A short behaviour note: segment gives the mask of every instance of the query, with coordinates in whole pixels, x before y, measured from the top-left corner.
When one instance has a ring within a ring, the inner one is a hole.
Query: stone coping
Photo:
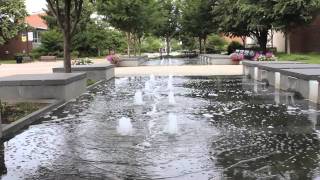
[[[320,71],[320,65],[318,64],[261,64],[258,66],[260,70],[261,69],[271,71],[281,72],[285,69],[319,69]]]
[[[242,61],[242,64],[246,66],[256,67],[262,64],[305,64],[305,63],[293,61],[252,61],[244,60],[246,61]]]
[[[115,67],[114,65],[108,64],[93,64],[89,65],[78,65],[72,66],[72,70],[77,71],[90,71],[101,70],[105,70],[110,69]],[[59,71],[59,72],[64,70],[64,68],[62,67],[55,67],[54,69],[53,67],[53,72]]]
[[[299,79],[310,80],[320,80],[320,69],[281,69],[281,73],[282,75],[291,76]]]
[[[57,73],[55,74],[32,74],[16,75],[5,77],[0,78],[0,86],[43,86],[50,85],[48,86],[65,85],[83,79],[87,77],[86,73]]]

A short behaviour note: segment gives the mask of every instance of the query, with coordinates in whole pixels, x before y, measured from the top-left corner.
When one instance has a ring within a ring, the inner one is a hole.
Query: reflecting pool
[[[304,100],[295,99],[293,94],[286,92],[279,92],[261,83],[253,82],[241,77],[136,77],[118,78],[101,84],[80,97],[44,116],[41,120],[5,142],[1,146],[0,167],[3,180],[20,179],[182,179],[315,179],[319,177],[319,160],[320,146],[318,133],[320,116],[318,107]]]

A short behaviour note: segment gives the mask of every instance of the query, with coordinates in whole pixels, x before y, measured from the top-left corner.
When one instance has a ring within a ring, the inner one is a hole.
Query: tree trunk
[[[139,37],[138,40],[139,47],[138,48],[139,56],[141,56],[141,37]]]
[[[241,37],[244,48],[246,47],[246,36],[242,36],[244,37]]]
[[[136,35],[133,35],[133,43],[134,49],[133,47],[134,53],[135,58],[137,55],[137,46],[136,39]]]
[[[259,45],[264,54],[267,52],[268,35],[268,30],[263,30],[259,32],[261,33],[260,34],[257,38]]]
[[[65,31],[67,32],[64,32],[64,68],[66,73],[71,73],[72,69],[71,71],[71,36],[69,31]]]
[[[129,31],[127,34],[126,32],[127,36],[127,53],[130,59],[131,53],[130,55],[131,48],[130,47],[131,35]]]
[[[203,41],[204,49],[204,53],[205,55],[207,51],[206,50],[207,37],[204,37]]]
[[[285,34],[285,51],[287,54],[291,54],[291,33],[286,31]]]
[[[167,48],[166,46],[167,51],[166,49],[167,53],[167,56],[171,55],[170,54],[170,47],[171,49],[170,44],[170,37],[168,36],[166,36],[166,44]]]
[[[198,53],[202,54],[202,39],[199,37],[198,41],[199,39],[199,48],[200,52]]]

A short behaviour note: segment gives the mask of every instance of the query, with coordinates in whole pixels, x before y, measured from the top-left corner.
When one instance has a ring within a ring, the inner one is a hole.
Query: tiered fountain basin
[[[114,78],[115,75],[114,70],[114,65],[106,64],[94,64],[90,65],[80,65],[72,66],[72,72],[85,72],[87,75],[87,79],[90,79],[96,81],[104,80],[108,80]],[[64,71],[65,71],[63,67],[57,67],[52,69],[54,73],[64,73]]]
[[[258,82],[236,77],[171,77],[167,76],[157,77],[124,77],[102,83],[78,98],[42,117],[39,121],[7,141],[0,148],[0,169],[3,180],[20,179],[249,179],[294,177],[298,179],[316,179],[320,177],[319,170],[320,153],[319,126],[319,108],[304,100],[295,99],[290,92],[279,91]]]

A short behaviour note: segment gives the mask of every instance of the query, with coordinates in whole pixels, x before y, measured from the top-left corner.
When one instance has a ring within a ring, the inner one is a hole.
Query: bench
[[[29,56],[24,56],[22,60],[23,62],[27,63],[28,62],[32,62],[33,61],[31,57]]]
[[[40,61],[46,61],[44,62],[51,61],[56,61],[57,59],[57,57],[55,56],[41,56],[40,59]]]

